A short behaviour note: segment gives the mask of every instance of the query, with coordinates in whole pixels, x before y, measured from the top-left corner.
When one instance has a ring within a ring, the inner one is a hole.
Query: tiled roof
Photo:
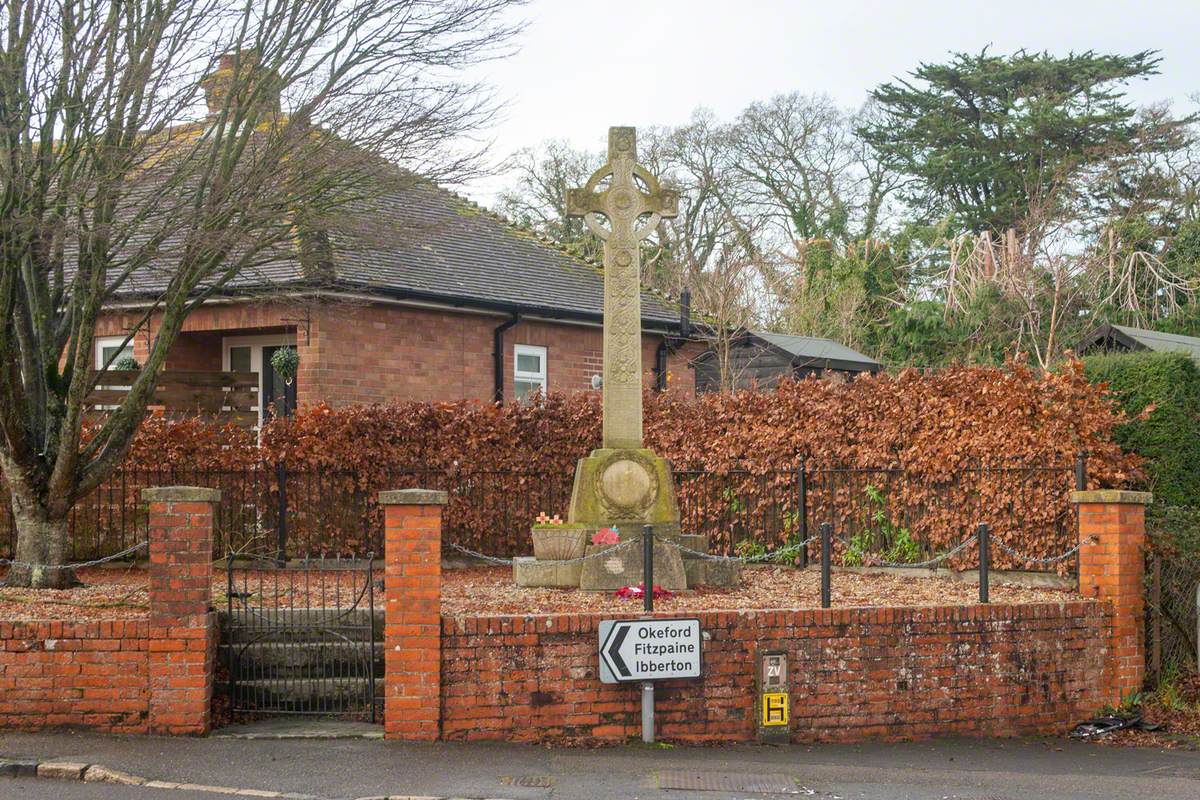
[[[333,235],[334,263],[337,280],[374,289],[485,305],[500,304],[534,312],[558,312],[568,316],[600,318],[603,307],[603,273],[601,267],[574,256],[552,242],[546,241],[443,189],[424,182],[406,182],[372,200],[370,214],[375,233],[364,236]],[[656,328],[678,325],[679,308],[660,297],[643,291],[642,308],[644,322]]]
[[[281,253],[242,273],[227,284],[225,292],[299,287],[348,288],[459,306],[497,309],[547,317],[601,320],[603,309],[603,267],[575,256],[553,242],[545,240],[448,191],[420,179],[403,176],[383,186],[369,201],[361,202],[329,224],[333,271],[318,278],[306,273],[295,253]],[[643,323],[646,327],[669,330],[679,327],[679,307],[662,297],[643,291],[642,301]],[[154,295],[166,286],[174,259],[167,257],[162,266],[151,265],[132,276],[119,295]]]

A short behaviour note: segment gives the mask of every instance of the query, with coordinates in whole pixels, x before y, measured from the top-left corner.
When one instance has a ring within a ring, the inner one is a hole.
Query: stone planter
[[[534,556],[538,561],[561,561],[583,557],[589,533],[587,528],[579,527],[555,526],[542,528],[533,528],[531,534],[533,542]]]

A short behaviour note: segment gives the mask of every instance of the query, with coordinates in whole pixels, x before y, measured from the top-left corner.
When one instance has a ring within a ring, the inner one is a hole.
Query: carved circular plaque
[[[604,472],[602,478],[604,493],[614,504],[622,506],[635,506],[643,499],[650,489],[650,479],[645,469],[637,462],[627,459],[614,461]]]
[[[619,266],[628,266],[632,261],[632,256],[626,251],[619,251],[616,256],[616,261]]]
[[[627,210],[633,206],[633,198],[631,194],[628,190],[618,190],[613,197],[613,203],[616,208],[620,210]]]
[[[638,453],[628,451],[613,454],[596,472],[596,492],[599,500],[609,514],[616,519],[640,519],[656,500],[659,490],[658,476],[653,462]]]

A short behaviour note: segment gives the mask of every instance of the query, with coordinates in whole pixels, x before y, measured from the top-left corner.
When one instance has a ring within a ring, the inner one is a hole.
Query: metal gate
[[[222,657],[228,669],[228,688],[231,710],[236,714],[274,715],[281,714],[339,715],[375,722],[382,699],[382,621],[376,616],[375,597],[377,575],[373,554],[364,559],[319,559],[280,563],[270,558],[230,559],[227,569],[227,602],[222,628]]]

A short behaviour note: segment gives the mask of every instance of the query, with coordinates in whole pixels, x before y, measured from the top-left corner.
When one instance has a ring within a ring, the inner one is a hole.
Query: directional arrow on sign
[[[620,654],[620,648],[628,635],[631,628],[626,625],[615,625],[610,632],[609,641],[603,649],[619,679],[628,679],[633,676],[627,665]]]

